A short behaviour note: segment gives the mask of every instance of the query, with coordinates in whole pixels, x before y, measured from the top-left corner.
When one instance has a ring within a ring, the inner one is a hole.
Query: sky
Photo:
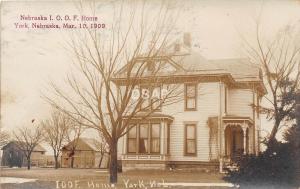
[[[50,80],[62,84],[66,74],[69,70],[71,60],[65,48],[66,36],[69,31],[63,30],[47,30],[21,29],[15,27],[15,23],[23,23],[28,21],[20,21],[20,15],[29,15],[33,16],[46,15],[70,15],[79,14],[73,2],[68,1],[3,1],[1,7],[1,123],[4,129],[11,131],[15,128],[31,123],[32,118],[38,121],[45,119],[49,114],[50,108],[41,97],[42,93],[47,92],[47,85]],[[252,40],[255,29],[255,21],[258,17],[262,26],[262,33],[267,38],[272,38],[280,29],[300,25],[300,1],[266,1],[256,0],[252,1],[242,0],[207,1],[187,0],[181,7],[181,12],[178,19],[177,26],[179,32],[190,32],[192,37],[193,50],[198,51],[207,59],[234,58],[246,57],[242,49],[243,43],[242,37]],[[108,22],[111,18],[111,1],[109,0],[97,5],[97,16],[104,22]],[[271,125],[264,118],[261,123]],[[152,1],[154,7],[160,1]]]

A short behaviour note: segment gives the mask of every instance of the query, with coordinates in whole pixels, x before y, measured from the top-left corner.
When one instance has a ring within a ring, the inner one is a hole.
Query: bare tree
[[[9,133],[5,131],[4,132],[1,125],[0,127],[0,147],[2,147],[6,145],[9,141],[10,137]]]
[[[267,118],[270,120],[274,120],[274,124],[271,132],[266,142],[269,150],[271,150],[276,142],[276,135],[281,126],[289,119],[291,113],[295,111],[295,100],[297,88],[299,88],[299,78],[300,74],[298,69],[300,60],[300,48],[297,42],[297,38],[290,31],[286,30],[279,32],[275,39],[270,41],[262,39],[259,23],[257,21],[256,30],[255,46],[246,41],[248,53],[251,59],[260,65],[263,71],[263,77],[265,81],[265,84],[270,95],[264,97],[269,104],[268,106],[264,107],[260,106],[260,111],[267,114]]]
[[[58,158],[61,153],[61,150],[63,146],[67,140],[67,136],[70,128],[70,118],[63,113],[57,110],[53,110],[52,115],[51,113],[51,118],[47,120],[42,122],[43,132],[45,140],[51,147],[53,151],[53,154],[55,162],[55,169],[59,169],[59,163]]]
[[[75,120],[77,121],[70,119],[69,127],[68,131],[66,135],[66,138],[68,142],[68,149],[67,149],[69,152],[68,157],[71,158],[71,168],[75,167],[74,166],[74,157],[80,136],[82,135],[85,129],[81,123],[80,124],[81,120],[82,119],[78,118]]]
[[[29,170],[31,167],[31,158],[32,152],[33,152],[35,147],[41,143],[43,139],[43,135],[41,126],[37,125],[38,126],[34,125],[33,124],[34,128],[24,127],[19,128],[16,132],[13,132],[13,134],[15,138],[17,146],[23,153],[27,161],[27,169]]]
[[[95,144],[94,144],[99,152],[100,152],[100,157],[101,155],[100,160],[98,166],[100,169],[103,161],[104,156],[109,154],[109,146],[106,141],[104,137],[103,137],[101,132],[99,132],[98,139],[95,140]]]
[[[79,35],[72,36],[68,44],[74,56],[77,70],[76,74],[69,75],[67,79],[67,85],[73,93],[67,92],[63,90],[52,82],[51,86],[54,96],[45,95],[48,102],[61,110],[86,127],[95,129],[100,131],[106,142],[109,146],[110,162],[110,183],[117,183],[117,146],[118,140],[128,132],[132,125],[132,119],[139,115],[141,119],[134,121],[138,122],[149,117],[153,112],[158,110],[160,107],[172,104],[182,100],[182,89],[177,86],[171,76],[172,74],[167,69],[167,64],[176,64],[172,59],[172,54],[168,52],[171,42],[171,33],[174,29],[174,25],[177,19],[177,12],[170,11],[171,7],[169,2],[164,2],[155,8],[148,6],[145,2],[135,3],[128,2],[125,6],[124,2],[117,4],[112,24],[109,26],[109,30],[105,32],[89,28]],[[156,88],[166,91],[157,98],[149,100],[147,96],[152,95]],[[138,90],[141,94],[138,98],[134,98]],[[151,13],[146,11],[151,9]],[[149,90],[142,90],[145,88]]]

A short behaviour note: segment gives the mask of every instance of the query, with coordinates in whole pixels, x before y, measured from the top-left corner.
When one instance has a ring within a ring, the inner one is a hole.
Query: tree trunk
[[[274,126],[269,137],[268,143],[267,146],[267,151],[271,152],[272,154],[273,152],[273,150],[277,141],[276,139],[276,135],[280,124],[280,121],[279,120],[275,120]]]
[[[117,182],[117,173],[118,169],[117,160],[117,142],[112,142],[112,145],[110,149],[110,168],[109,166],[110,172],[110,183],[112,184],[116,184]]]
[[[71,168],[75,167],[74,166],[74,157],[72,155],[71,160]]]
[[[99,163],[98,168],[101,168],[101,166],[103,159],[104,154],[101,154],[100,162]]]
[[[31,162],[29,157],[27,160],[27,168],[29,171],[31,167],[31,163],[29,162]]]
[[[58,161],[58,157],[59,156],[55,155],[54,154],[55,166],[54,168],[57,169],[59,168]]]

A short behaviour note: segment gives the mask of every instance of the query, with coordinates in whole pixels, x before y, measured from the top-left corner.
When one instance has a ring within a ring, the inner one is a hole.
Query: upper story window
[[[197,102],[197,84],[193,83],[187,83],[189,84],[185,84],[185,110],[196,110]]]
[[[185,155],[190,156],[188,155],[195,156],[196,154],[196,124],[186,124],[185,127]]]

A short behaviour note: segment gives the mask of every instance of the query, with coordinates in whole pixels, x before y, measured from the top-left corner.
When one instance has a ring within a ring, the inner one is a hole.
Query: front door
[[[225,133],[226,141],[225,139],[226,152],[226,156],[232,160],[235,161],[242,155],[243,151],[243,132],[240,126],[230,126],[226,128]]]
[[[232,132],[232,138],[231,155],[231,159],[235,161],[239,159],[241,156],[243,152],[243,133],[242,129],[234,129]]]

